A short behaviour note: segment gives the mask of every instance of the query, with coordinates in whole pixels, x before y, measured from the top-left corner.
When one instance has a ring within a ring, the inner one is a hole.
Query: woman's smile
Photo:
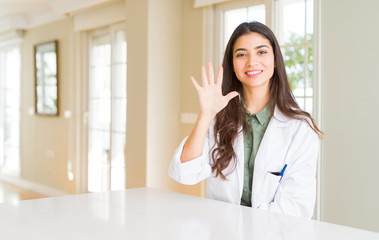
[[[259,75],[264,71],[262,70],[250,70],[252,71],[248,71],[245,73],[249,78],[253,78]]]

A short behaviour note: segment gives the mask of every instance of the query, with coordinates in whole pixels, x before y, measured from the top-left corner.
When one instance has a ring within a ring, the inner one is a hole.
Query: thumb
[[[229,93],[225,96],[228,102],[235,97],[236,97],[240,94],[238,93],[239,92],[233,91]]]

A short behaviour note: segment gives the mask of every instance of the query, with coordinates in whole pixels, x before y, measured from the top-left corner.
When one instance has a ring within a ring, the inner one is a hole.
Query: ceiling
[[[89,8],[116,1],[117,0],[0,0],[0,33],[8,30],[17,29],[26,29],[40,25],[66,17],[69,14]]]
[[[30,13],[41,10],[49,9],[50,7],[48,0],[0,0],[0,18],[2,18],[9,15],[21,14],[26,13]]]

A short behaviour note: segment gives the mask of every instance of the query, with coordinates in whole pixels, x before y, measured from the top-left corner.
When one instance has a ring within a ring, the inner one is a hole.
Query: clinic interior
[[[188,135],[194,123],[198,109],[197,95],[189,80],[190,75],[200,78],[200,67],[210,59],[216,65],[220,64],[226,39],[235,22],[254,19],[264,22],[273,29],[281,42],[284,52],[300,52],[300,64],[287,68],[300,77],[294,90],[301,106],[312,114],[319,126],[326,134],[321,142],[317,176],[317,200],[314,218],[320,220],[379,232],[379,194],[377,172],[379,168],[378,133],[379,112],[375,103],[379,102],[379,80],[377,76],[379,47],[379,30],[375,23],[379,22],[379,1],[369,0],[362,2],[354,0],[95,0],[84,1],[45,0],[33,0],[29,10],[22,12],[0,12],[0,181],[46,197],[130,188],[147,187],[163,189],[205,197],[205,182],[192,186],[180,185],[168,177],[168,167],[174,150],[182,138]],[[292,21],[295,17],[303,33],[294,46],[286,45],[287,32],[298,29]],[[38,81],[40,68],[45,68],[45,75],[52,69],[56,77]],[[286,11],[297,6],[301,8],[294,17]],[[40,88],[48,85],[48,91],[41,93]],[[0,200],[5,201],[4,190]],[[36,56],[45,56],[44,61]],[[56,61],[47,63],[55,57]]]

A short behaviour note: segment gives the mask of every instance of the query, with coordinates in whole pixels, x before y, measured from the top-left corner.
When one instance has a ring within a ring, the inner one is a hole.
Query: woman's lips
[[[251,77],[255,77],[263,72],[263,70],[254,70],[252,71],[248,71],[245,73],[247,76],[253,78]]]

